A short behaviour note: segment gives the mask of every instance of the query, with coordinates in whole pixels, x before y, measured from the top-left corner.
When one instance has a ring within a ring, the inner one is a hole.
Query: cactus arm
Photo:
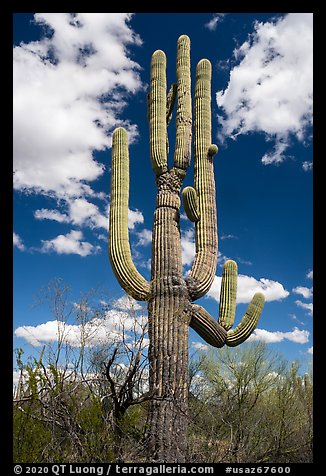
[[[167,123],[166,90],[166,57],[164,51],[158,50],[153,53],[151,63],[150,88],[148,111],[150,130],[150,159],[153,170],[156,176],[168,171],[167,158]]]
[[[238,345],[245,341],[251,334],[256,327],[263,308],[265,299],[263,293],[256,293],[253,298],[247,309],[245,314],[241,321],[236,328],[232,330],[228,330],[226,340],[226,345],[233,347]]]
[[[196,225],[196,253],[190,273],[187,279],[188,290],[193,301],[201,297],[207,293],[211,286],[215,275],[217,260],[217,221],[215,191],[215,185],[213,165],[213,157],[217,152],[217,145],[211,145],[211,64],[207,59],[203,59],[198,63],[196,73],[195,98],[194,131],[194,149],[195,153],[194,170],[194,187],[198,196],[198,205],[200,218]]]
[[[131,257],[128,229],[128,210],[129,188],[129,165],[128,136],[126,130],[122,128],[119,128],[114,131],[112,139],[112,161],[111,184],[111,197],[109,223],[109,256],[113,270],[118,281],[124,290],[135,299],[140,300],[147,300],[150,293],[150,285],[136,269]]]
[[[191,320],[189,325],[193,329],[209,344],[215,347],[222,347],[225,343],[226,338],[227,334],[226,330],[200,305],[193,304],[192,309]]]
[[[192,123],[191,89],[190,64],[190,38],[186,35],[181,35],[178,40],[177,53],[176,75],[177,77],[177,101],[176,124],[176,136],[174,156],[174,166],[183,171],[186,171],[189,166],[191,157]]]
[[[182,194],[182,198],[184,207],[186,214],[190,221],[195,222],[199,221],[199,216],[198,199],[197,194],[194,188],[188,186],[183,189]]]
[[[235,347],[245,341],[251,334],[257,325],[260,316],[264,305],[264,295],[261,293],[256,293],[248,307],[244,316],[238,326],[233,330],[227,330],[218,322],[201,306],[194,304],[192,306],[191,320],[189,325],[193,329],[209,344],[215,347],[221,347],[225,344],[231,347]]]
[[[220,300],[219,317],[217,322],[203,307],[192,304],[192,313],[190,325],[206,342],[216,347],[221,347],[225,344],[231,347],[237,346],[246,340],[251,334],[256,327],[263,308],[265,299],[263,293],[256,293],[248,307],[244,316],[239,324],[234,330],[230,330],[234,322],[236,306],[237,278],[237,264],[232,260],[227,260],[224,265],[221,287]]]
[[[236,262],[232,260],[227,260],[224,264],[222,276],[220,296],[219,312],[219,316],[218,321],[220,325],[224,327],[228,331],[233,326],[236,308],[237,282],[237,275],[238,275]]]

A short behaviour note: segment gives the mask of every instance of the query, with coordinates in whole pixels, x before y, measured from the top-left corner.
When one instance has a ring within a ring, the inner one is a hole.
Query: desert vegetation
[[[147,452],[148,408],[151,399],[158,398],[149,392],[147,321],[144,309],[127,299],[124,313],[117,314],[115,322],[115,339],[106,337],[107,319],[114,319],[110,306],[99,302],[95,292],[84,294],[78,303],[72,303],[69,288],[57,279],[47,289],[48,309],[58,327],[57,340],[35,347],[39,355],[28,358],[21,349],[16,349],[16,364],[19,378],[14,388],[14,461],[19,462],[146,462]],[[264,343],[248,342],[236,348],[225,347],[221,349],[208,348],[190,353],[188,389],[189,394],[187,462],[274,462],[312,462],[312,397],[313,381],[311,372],[301,375],[298,363],[286,361]],[[67,322],[78,322],[79,342],[71,340],[71,328]]]

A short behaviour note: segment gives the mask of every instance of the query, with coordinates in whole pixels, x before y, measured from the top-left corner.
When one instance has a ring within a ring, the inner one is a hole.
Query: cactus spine
[[[195,223],[196,243],[196,253],[190,273],[186,279],[182,276],[180,229],[180,192],[191,158],[192,128],[191,82],[190,73],[190,40],[185,34],[178,39],[176,72],[177,84],[172,85],[167,96],[166,73],[166,56],[160,49],[152,54],[148,115],[150,135],[150,160],[156,179],[157,193],[152,235],[151,282],[146,281],[135,268],[131,256],[128,235],[129,161],[127,133],[122,127],[113,132],[109,248],[109,255],[113,270],[120,284],[126,292],[136,299],[148,301],[150,380],[150,389],[153,395],[149,408],[148,448],[150,461],[163,462],[185,462],[186,455],[188,360],[188,334],[190,325],[207,343],[217,347],[225,345],[235,346],[247,339],[256,326],[264,304],[264,297],[260,292],[255,295],[239,325],[232,331],[236,307],[237,265],[232,259],[225,263],[222,278],[219,316],[217,321],[201,306],[192,302],[205,295],[212,285],[217,265],[217,225],[213,158],[217,151],[217,146],[211,143],[211,64],[206,58],[198,62],[196,73],[194,115],[194,187],[186,187],[182,193],[183,204],[189,219]],[[173,165],[170,169],[167,161],[168,151],[167,127],[170,121],[176,97],[176,138]]]

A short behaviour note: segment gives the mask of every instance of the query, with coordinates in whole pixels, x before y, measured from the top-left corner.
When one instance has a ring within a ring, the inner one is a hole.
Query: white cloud
[[[21,372],[16,370],[13,370],[13,383],[14,387],[17,386],[21,375]]]
[[[276,135],[276,143],[273,150],[267,153],[265,153],[261,159],[261,162],[265,165],[275,164],[279,164],[285,160],[285,155],[284,153],[288,147],[287,140],[280,135]]]
[[[139,65],[132,60],[127,49],[128,45],[138,45],[142,42],[129,26],[131,13],[38,13],[34,15],[35,23],[45,26],[45,36],[38,41],[23,43],[13,49],[13,80],[14,184],[15,189],[46,194],[62,198],[95,194],[86,182],[95,181],[103,172],[104,168],[92,155],[94,150],[104,150],[110,146],[110,133],[114,127],[123,124],[119,116],[128,96],[140,90],[142,86],[139,75]],[[125,123],[132,141],[136,133],[136,126]]]
[[[45,343],[57,342],[59,337],[67,344],[69,344],[74,347],[78,347],[82,345],[82,336],[81,327],[78,325],[74,325],[66,324],[60,321],[53,320],[34,326],[24,326],[18,327],[15,331],[15,336],[24,338],[30,345],[39,346]],[[104,343],[108,336],[108,334],[105,330],[101,328],[99,322],[92,322],[92,324],[86,325],[86,345],[93,345]]]
[[[307,353],[312,354],[313,354],[313,346],[311,346],[307,351]]]
[[[68,215],[62,213],[57,210],[51,210],[43,208],[41,209],[37,209],[34,213],[34,217],[39,220],[52,220],[56,221],[60,223],[65,223],[69,222],[69,218]]]
[[[108,236],[103,234],[98,234],[97,237],[99,240],[106,242],[108,242]]]
[[[69,202],[69,210],[70,220],[72,224],[81,226],[84,225],[88,226],[91,228],[103,228],[108,230],[108,209],[106,215],[101,214],[98,207],[94,204],[90,202],[83,198],[79,198]]]
[[[307,278],[309,279],[313,279],[313,270],[309,271],[307,274]]]
[[[295,326],[291,332],[287,332],[275,331],[273,332],[262,329],[255,329],[254,331],[248,339],[248,341],[262,341],[268,343],[273,343],[280,342],[284,340],[288,340],[296,343],[303,344],[307,343],[309,338],[309,331],[304,330],[300,330]]]
[[[230,234],[222,234],[220,237],[221,240],[230,239],[238,239],[238,237],[234,235]]]
[[[40,346],[47,343],[57,342],[59,338],[66,344],[76,347],[83,345],[90,347],[98,345],[106,345],[112,342],[121,342],[122,338],[127,342],[130,338],[127,331],[131,331],[140,334],[144,325],[143,317],[135,319],[130,316],[128,312],[120,311],[116,309],[108,310],[103,319],[95,318],[89,320],[84,325],[68,324],[61,321],[53,320],[34,326],[20,326],[15,331],[15,336],[23,338],[30,344],[36,346]],[[144,339],[143,348],[148,344],[148,339]]]
[[[13,233],[13,246],[17,247],[20,251],[24,251],[26,248],[20,236],[14,232]]]
[[[237,303],[249,303],[256,292],[263,292],[266,301],[273,301],[282,299],[287,297],[289,293],[283,286],[281,283],[265,278],[258,280],[256,278],[240,274],[238,275],[237,292]],[[222,277],[215,276],[212,286],[206,296],[214,299],[219,302]]]
[[[73,307],[79,311],[79,312],[84,313],[89,313],[91,310],[90,306],[89,306],[82,302],[73,302]]]
[[[130,310],[134,310],[134,311],[143,309],[142,308],[142,306],[134,299],[130,296],[126,294],[121,297],[115,301],[114,300],[113,307],[115,308],[126,311]]]
[[[196,252],[195,237],[195,228],[193,227],[181,232],[181,242],[182,260],[183,266],[187,267],[191,266],[195,257]],[[218,250],[217,264],[222,267],[224,263],[228,258],[219,251]]]
[[[36,219],[45,220],[43,219],[54,220],[63,223],[70,223],[79,226],[85,226],[92,229],[97,228],[102,228],[108,231],[109,225],[109,205],[106,206],[104,213],[102,213],[97,205],[84,198],[76,198],[74,199],[68,199],[63,201],[66,205],[67,213],[62,213],[58,210],[40,209],[35,211],[34,216]],[[128,229],[135,229],[136,224],[145,222],[143,215],[139,210],[135,210],[128,209]]]
[[[84,257],[85,256],[96,253],[100,250],[100,247],[92,245],[92,244],[81,240],[83,239],[83,235],[81,231],[73,230],[66,235],[60,235],[51,240],[42,240],[42,245],[41,252],[55,252],[59,254],[76,254]]]
[[[302,295],[304,298],[308,299],[312,297],[313,295],[313,287],[309,288],[302,286],[298,286],[292,289],[293,294],[294,293]]]
[[[197,350],[201,351],[205,351],[209,349],[208,345],[202,343],[197,341],[193,341],[191,344],[191,346]]]
[[[222,252],[218,250],[217,265],[221,267],[223,267],[226,260],[230,259],[229,257],[225,256]]]
[[[139,241],[137,242],[137,246],[145,246],[151,243],[152,241],[152,230],[150,230],[145,228],[136,234],[139,238]]]
[[[292,319],[297,322],[301,325],[305,325],[305,323],[299,320],[295,314],[290,314],[291,319]]]
[[[212,18],[209,22],[205,24],[205,27],[212,31],[216,30],[218,23],[221,23],[224,19],[225,15],[228,15],[225,13],[215,13]]]
[[[144,261],[144,260],[139,263],[140,266],[145,269],[149,271],[151,271],[151,258],[148,258],[148,259]]]
[[[306,139],[307,129],[312,123],[313,61],[312,49],[313,33],[313,15],[309,13],[290,13],[277,20],[264,23],[256,22],[253,34],[234,53],[235,59],[240,62],[232,69],[228,86],[224,91],[218,91],[216,97],[218,106],[223,110],[224,118],[220,118],[222,126],[220,140],[229,137],[234,139],[240,134],[247,134],[253,132],[261,132],[265,134],[267,139],[275,141],[275,148],[263,156],[262,160],[263,164],[280,163],[285,159],[286,151],[293,137],[302,142]]]
[[[240,263],[248,266],[252,266],[254,264],[249,260],[245,260],[239,257],[238,256],[237,261]]]
[[[128,212],[128,227],[131,231],[132,230],[134,229],[136,224],[145,222],[144,221],[144,217],[142,213],[138,210],[133,210],[129,209]]]
[[[181,233],[181,242],[182,258],[182,262],[183,266],[191,266],[195,256],[195,232],[194,228],[190,228]]]
[[[302,301],[298,300],[296,300],[295,303],[297,306],[308,311],[308,314],[312,316],[313,314],[313,303],[303,303]]]
[[[313,163],[312,161],[308,162],[310,161],[305,161],[302,163],[302,167],[304,171],[309,171],[313,169]]]

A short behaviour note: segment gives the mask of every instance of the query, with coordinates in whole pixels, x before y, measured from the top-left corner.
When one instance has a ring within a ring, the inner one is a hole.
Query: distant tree
[[[297,374],[293,378],[293,368],[289,371],[287,362],[275,353],[268,350],[265,343],[247,343],[242,348],[232,349],[227,348],[203,355],[189,367],[196,369],[190,383],[192,424],[191,429],[191,456],[195,461],[224,462],[273,462],[310,461],[312,457],[312,379],[307,376],[301,381]]]
[[[291,367],[285,369],[268,396],[264,411],[269,423],[268,428],[268,435],[270,443],[265,449],[265,459],[267,456],[270,460],[280,462],[312,462],[312,378],[306,374],[303,378],[298,375],[298,364],[292,363]]]
[[[113,326],[106,326],[113,313],[108,315],[109,305],[100,303],[95,291],[84,294],[77,304],[70,301],[69,287],[60,280],[55,280],[41,293],[57,324],[58,328],[56,341],[44,345],[39,357],[30,359],[23,364],[23,352],[18,348],[16,352],[19,380],[14,396],[14,444],[16,461],[52,462],[65,461],[104,461],[120,459],[125,450],[124,446],[128,437],[128,424],[132,425],[132,432],[140,444],[145,422],[141,410],[130,412],[131,408],[144,403],[149,398],[148,389],[148,370],[146,324],[142,311],[136,310],[132,300],[127,299],[124,311],[115,317],[116,331],[114,340],[108,333]],[[79,334],[72,339],[69,323],[74,316],[74,322],[78,324]],[[37,429],[37,435],[33,436],[33,429]],[[143,421],[138,426],[137,418]]]

